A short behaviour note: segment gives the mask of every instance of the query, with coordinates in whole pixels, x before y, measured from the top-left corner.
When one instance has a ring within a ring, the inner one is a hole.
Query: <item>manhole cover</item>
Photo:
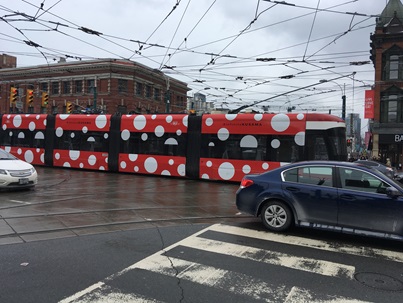
[[[402,291],[403,289],[403,282],[392,277],[386,275],[375,273],[365,272],[361,272],[363,273],[356,273],[355,275],[355,279],[359,282],[367,286],[381,290],[392,291]]]

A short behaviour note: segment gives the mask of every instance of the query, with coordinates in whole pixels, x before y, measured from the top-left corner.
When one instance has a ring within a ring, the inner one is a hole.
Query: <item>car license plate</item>
[[[19,184],[21,185],[28,184],[29,183],[29,179],[27,178],[23,178],[19,179]]]

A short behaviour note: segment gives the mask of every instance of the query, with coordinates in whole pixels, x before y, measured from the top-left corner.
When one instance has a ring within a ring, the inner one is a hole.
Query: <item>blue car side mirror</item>
[[[392,198],[396,198],[403,195],[400,191],[393,187],[389,187],[387,188],[386,189],[386,193],[388,196]]]

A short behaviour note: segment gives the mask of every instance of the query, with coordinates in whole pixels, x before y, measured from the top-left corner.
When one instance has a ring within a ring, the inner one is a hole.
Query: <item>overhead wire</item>
[[[313,30],[316,18],[318,12],[318,8],[320,4],[320,0],[318,0],[318,2],[317,7],[315,11],[313,20],[311,26],[309,35],[304,54],[302,58],[303,61],[305,61],[306,52],[307,52],[310,40]]]
[[[183,44],[184,43],[186,43],[188,39],[193,32],[200,23],[205,17],[207,14],[211,9],[216,2],[218,0],[214,0],[207,9],[201,17],[196,23],[193,27],[185,37],[182,42],[174,51],[170,56],[170,58],[172,58],[180,48]],[[165,65],[164,63],[163,65]]]
[[[164,59],[165,59],[168,53],[168,51],[171,46],[176,35],[181,24],[186,13],[190,3],[191,3],[191,0],[188,0],[188,2],[180,20],[172,37],[168,47],[162,60],[159,69],[161,70],[164,63]]]
[[[225,67],[226,63],[219,63],[214,62],[216,63],[214,67],[209,67],[216,71],[221,68]],[[186,71],[184,70],[185,71],[180,71],[177,73],[184,75],[184,73],[187,73],[190,79],[198,79],[191,75],[191,70]],[[224,81],[226,77],[233,77],[234,75],[223,73],[219,73],[222,75],[218,75],[223,77]],[[229,69],[233,69],[235,64],[238,62],[229,60],[232,62],[226,65],[230,65]],[[184,48],[186,49],[180,49],[180,47],[174,48],[175,51],[185,51],[187,52],[191,49]],[[294,68],[290,66],[290,64],[295,62],[289,62],[288,65],[283,63],[282,61],[280,65],[288,66],[286,67],[290,68]],[[258,15],[259,4],[259,2],[257,6],[256,5],[255,20]],[[94,35],[103,38],[108,37],[108,35],[100,33],[102,35]],[[123,59],[125,57],[115,53],[112,53],[113,55]],[[218,52],[218,54],[222,54],[222,53],[230,44],[229,42],[226,47],[220,52]],[[108,41],[115,44],[116,45],[120,45],[115,42],[110,40],[111,39],[106,39],[106,41]],[[237,59],[241,58],[240,57],[230,55],[232,56],[225,57],[228,58],[234,57]],[[245,28],[243,35],[247,32],[249,32],[249,28]],[[239,36],[239,32],[238,35],[233,36],[232,41],[236,40],[237,36]],[[164,47],[167,49],[172,49],[170,46],[168,47],[161,45],[158,46]],[[125,41],[135,41],[131,39],[127,39],[123,38]],[[164,20],[174,11],[172,9],[171,11]],[[80,26],[76,25],[76,29],[80,29]],[[151,44],[148,46],[152,47],[157,46]],[[84,43],[88,41],[81,41],[80,39],[77,40]],[[253,60],[253,57],[250,57],[248,60]],[[113,39],[117,39],[119,37],[112,37]],[[43,48],[41,49],[46,49],[51,50],[50,48]],[[242,60],[246,60],[248,59],[246,58],[242,58]],[[152,60],[154,63],[159,61],[153,60]],[[308,58],[313,59],[311,54],[310,58],[309,56]],[[177,5],[178,5],[180,1],[177,1]],[[37,17],[35,21],[36,22],[38,22]],[[91,44],[89,45],[92,46],[97,47]],[[23,1],[27,3],[29,2],[27,1]],[[72,36],[70,36],[76,38],[78,37]],[[202,54],[204,53],[202,52],[198,52]],[[145,57],[149,58],[149,55]],[[58,32],[61,33],[60,29]],[[354,1],[349,1],[352,2],[356,2]],[[42,3],[44,4],[44,0]],[[67,20],[65,19],[63,18],[63,20]],[[160,25],[163,23],[162,21]],[[127,48],[125,49],[129,49],[131,48]],[[34,15],[37,16],[38,14]],[[43,14],[39,15],[42,16]],[[248,24],[251,25],[252,23]],[[43,21],[38,21],[41,22]],[[61,51],[60,54],[62,53]],[[317,60],[319,59],[314,59]],[[321,62],[316,62],[319,63]],[[219,74],[218,72],[217,75]]]
[[[168,18],[176,9],[179,5],[181,1],[182,0],[177,0],[176,3],[171,10],[160,23],[149,36],[145,41],[146,44],[149,40],[157,31]],[[140,51],[141,51],[143,47],[143,45],[140,45],[138,51],[136,52],[132,53],[134,54],[130,57],[128,58],[131,59],[134,55],[135,54],[137,54],[139,50]]]
[[[65,20],[65,19],[64,18],[64,20]]]

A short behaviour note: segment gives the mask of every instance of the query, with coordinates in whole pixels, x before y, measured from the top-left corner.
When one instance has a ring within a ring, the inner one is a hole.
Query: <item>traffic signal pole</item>
[[[93,107],[95,113],[97,109],[97,77],[95,77],[94,82],[93,100]]]
[[[342,118],[345,122],[346,118],[346,97],[343,93],[342,98]]]

